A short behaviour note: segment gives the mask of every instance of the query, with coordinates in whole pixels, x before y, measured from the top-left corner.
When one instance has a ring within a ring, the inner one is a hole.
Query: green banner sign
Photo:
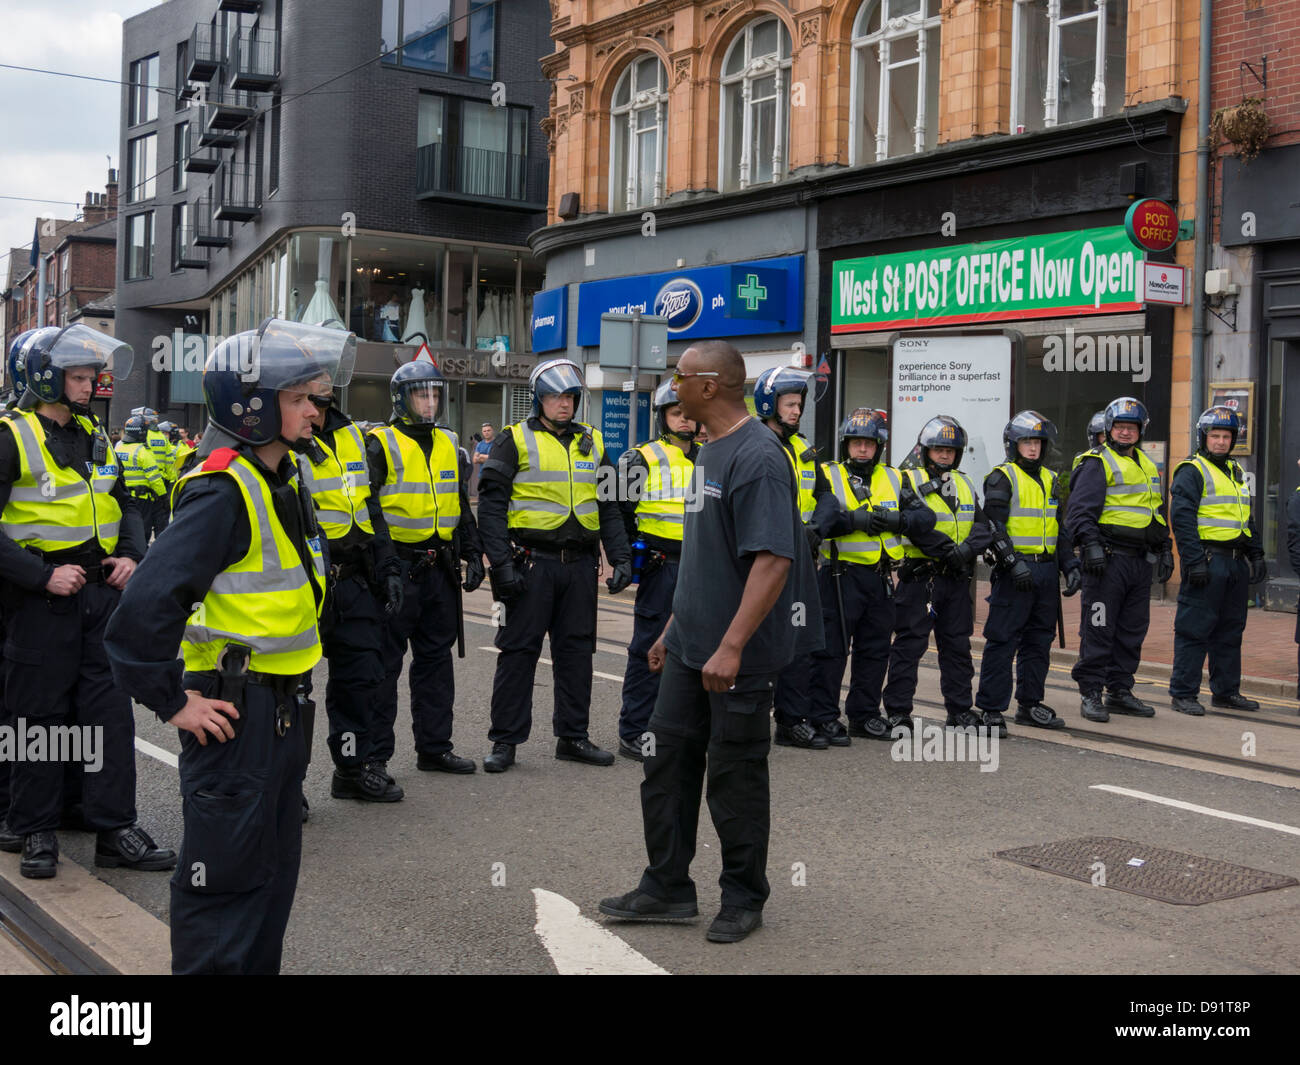
[[[835,334],[1140,310],[1142,250],[1129,240],[1123,225],[838,261],[833,264],[831,295],[831,332]]]

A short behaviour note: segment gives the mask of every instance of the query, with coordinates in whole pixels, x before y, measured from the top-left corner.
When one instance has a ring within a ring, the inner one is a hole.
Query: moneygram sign
[[[1137,311],[1142,309],[1140,288],[1143,253],[1127,236],[1123,227],[1117,226],[838,261],[833,264],[831,300],[831,333],[836,334]]]

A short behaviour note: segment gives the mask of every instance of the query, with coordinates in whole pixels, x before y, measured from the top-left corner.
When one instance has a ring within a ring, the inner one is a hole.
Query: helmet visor
[[[252,339],[246,362],[249,379],[257,382],[258,387],[281,390],[299,387],[323,377],[328,379],[331,387],[344,387],[350,382],[356,359],[356,337],[352,332],[271,318],[265,321],[256,333],[239,334]]]
[[[443,415],[443,403],[445,388],[445,381],[425,379],[406,382],[400,386],[400,395],[406,418],[412,424],[436,424]]]
[[[534,383],[534,393],[538,396],[571,392],[580,396],[585,387],[581,376],[571,364],[564,363],[544,368],[538,375]]]
[[[133,362],[133,350],[129,345],[117,339],[78,323],[66,328],[56,336],[49,350],[50,365],[60,369],[89,366],[98,371],[108,370],[117,382],[128,378]]]

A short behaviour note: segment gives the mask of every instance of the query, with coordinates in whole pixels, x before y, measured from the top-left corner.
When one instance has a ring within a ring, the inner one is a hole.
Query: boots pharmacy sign
[[[1106,313],[1123,313],[1141,310],[1141,267],[1144,252],[1128,238],[1123,226],[1017,238],[840,261],[833,263],[831,301],[831,333],[838,334]]]

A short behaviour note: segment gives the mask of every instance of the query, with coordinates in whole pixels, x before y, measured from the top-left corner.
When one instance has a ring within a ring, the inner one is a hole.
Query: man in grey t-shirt
[[[709,340],[683,353],[673,378],[684,414],[706,426],[710,443],[700,452],[687,511],[673,617],[648,656],[651,670],[664,673],[648,730],[652,737],[641,794],[648,863],[637,890],[600,902],[601,913],[628,920],[670,920],[697,917],[696,891],[688,869],[694,856],[701,789],[707,772],[709,808],[722,846],[722,908],[707,934],[712,942],[736,942],[761,925],[761,910],[770,892],[765,874],[770,820],[768,761],[774,677],[794,656],[822,648],[820,601],[798,511],[793,470],[776,437],[749,415],[744,403],[744,359],[730,343]]]

